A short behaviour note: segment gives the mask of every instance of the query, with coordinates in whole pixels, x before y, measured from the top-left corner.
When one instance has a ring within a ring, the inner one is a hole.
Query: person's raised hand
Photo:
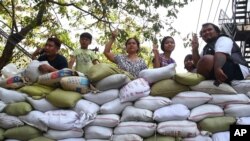
[[[113,31],[112,31],[111,35],[112,39],[115,39],[118,35],[118,29],[117,29]]]
[[[158,45],[157,44],[153,44],[153,47],[152,52],[155,54],[159,54],[158,47]]]
[[[192,50],[197,50],[198,52],[198,48],[199,46],[197,34],[192,34],[192,39],[191,44],[192,46]]]

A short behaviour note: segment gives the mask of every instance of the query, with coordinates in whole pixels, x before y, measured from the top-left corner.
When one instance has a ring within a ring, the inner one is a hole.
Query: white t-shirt
[[[215,52],[221,52],[231,55],[231,51],[233,47],[233,42],[231,38],[224,36],[222,36],[218,38],[215,44]],[[249,68],[240,64],[239,63],[240,68],[244,78],[245,78],[250,74],[249,69]]]

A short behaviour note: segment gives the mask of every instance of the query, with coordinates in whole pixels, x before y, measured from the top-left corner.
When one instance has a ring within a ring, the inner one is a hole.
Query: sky
[[[175,49],[172,54],[172,58],[176,60],[177,64],[177,69],[176,67],[177,72],[187,72],[184,68],[184,58],[186,55],[191,53],[191,47],[184,48],[182,39],[188,34],[191,33],[196,33],[198,34],[201,28],[202,24],[207,22],[211,22],[219,26],[218,22],[218,18],[221,10],[225,11],[230,18],[232,17],[232,0],[203,0],[203,4],[201,0],[194,0],[196,1],[190,3],[183,8],[179,10],[178,17],[174,22],[174,26],[181,34],[177,36],[174,36],[175,41],[176,45]],[[200,45],[199,50],[201,50],[205,44],[200,37],[199,40]],[[201,2],[202,6],[201,13],[200,12]],[[211,11],[209,15],[210,8],[211,6]],[[200,14],[200,20],[199,17],[199,12]],[[218,6],[218,10],[217,12],[217,8]],[[229,6],[228,4],[229,1]],[[227,9],[225,8],[228,7]],[[199,18],[199,23],[198,21]],[[197,27],[198,24],[198,29]]]

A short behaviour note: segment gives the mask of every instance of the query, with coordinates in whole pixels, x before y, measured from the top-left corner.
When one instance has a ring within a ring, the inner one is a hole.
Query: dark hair
[[[164,44],[167,39],[170,38],[174,40],[173,37],[169,36],[167,36],[163,38],[161,42],[161,50],[164,51],[165,49],[164,48]]]
[[[51,37],[46,40],[49,41],[54,42],[54,43],[59,50],[61,46],[61,42],[58,38],[54,37]]]
[[[187,54],[184,59],[184,63],[185,62],[189,60],[192,60],[193,59],[192,54]]]
[[[127,46],[127,45],[129,41],[129,40],[134,39],[136,42],[138,48],[137,53],[140,51],[140,44],[139,40],[135,37],[130,37],[132,38],[128,38],[125,43],[125,46]]]
[[[219,27],[216,25],[212,23],[205,23],[202,25],[202,29],[203,28],[209,25],[213,26],[213,27],[218,34],[220,34],[221,31]],[[200,37],[202,34],[202,30],[201,28],[199,35],[200,33]]]
[[[90,40],[91,42],[92,40],[92,35],[90,33],[86,32],[85,32],[80,35],[80,39],[84,37]]]

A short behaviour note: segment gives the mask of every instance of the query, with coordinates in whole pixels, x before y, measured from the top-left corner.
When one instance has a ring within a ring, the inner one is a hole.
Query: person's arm
[[[224,82],[228,79],[227,75],[223,72],[222,68],[226,62],[227,58],[226,54],[221,52],[216,52],[214,56],[214,72],[216,80],[220,83]]]
[[[192,46],[192,56],[195,67],[196,66],[200,58],[199,51],[199,46],[198,39],[196,34],[194,34],[193,37],[191,44]]]
[[[42,74],[53,72],[58,70],[53,67],[47,64],[43,64],[39,66],[38,69],[41,73],[44,73]]]
[[[113,31],[112,34],[112,35],[109,41],[106,43],[104,51],[104,55],[108,58],[107,59],[114,63],[116,63],[115,60],[115,55],[111,52],[111,48],[113,43],[115,40],[117,36],[117,31]]]
[[[154,54],[153,65],[154,68],[159,68],[160,66],[160,59],[159,54],[158,47],[155,43],[153,46],[153,50],[152,50]]]
[[[31,58],[32,60],[36,60],[38,55],[39,55],[43,52],[43,48],[37,48],[34,53],[33,53]]]
[[[72,55],[70,55],[70,59],[68,63],[68,68],[72,69],[76,59],[76,57]]]

